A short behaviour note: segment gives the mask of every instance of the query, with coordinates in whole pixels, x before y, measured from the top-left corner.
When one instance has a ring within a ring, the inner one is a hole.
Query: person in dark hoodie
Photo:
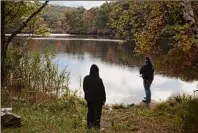
[[[102,79],[99,76],[99,68],[96,66],[98,65],[93,64],[90,69],[90,71],[89,75],[85,76],[84,80],[83,81],[83,88],[85,96],[85,99],[87,103],[88,108],[87,119],[87,126],[89,129],[93,127],[94,128],[100,129],[100,122],[102,109],[102,105],[104,105],[106,101],[106,96],[105,87],[104,87]]]
[[[140,71],[140,75],[141,75],[143,79],[143,83],[146,95],[145,99],[141,100],[145,103],[150,103],[151,101],[151,92],[150,87],[154,78],[154,69],[151,61],[149,57],[146,57],[145,62],[145,64],[141,67]]]

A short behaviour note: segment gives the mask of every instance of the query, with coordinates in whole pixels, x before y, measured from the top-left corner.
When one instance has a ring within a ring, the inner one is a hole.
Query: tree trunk
[[[6,43],[5,32],[5,26],[4,28],[5,24],[4,26],[5,20],[5,1],[1,1],[1,17],[2,15],[1,20],[1,85],[4,81],[5,73],[4,71],[5,69],[5,64],[6,52],[6,48],[4,44]]]

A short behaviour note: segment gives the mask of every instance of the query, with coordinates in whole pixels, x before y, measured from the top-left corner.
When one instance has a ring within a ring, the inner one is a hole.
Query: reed
[[[6,74],[5,78],[2,89],[2,93],[6,98],[6,100],[11,99],[17,99],[18,101],[23,100],[35,99],[36,102],[38,96],[47,94],[55,96],[60,96],[60,95],[69,91],[68,84],[69,84],[70,74],[67,70],[67,67],[60,71],[58,70],[58,66],[53,60],[55,57],[55,52],[53,47],[48,47],[50,48],[45,49],[43,53],[34,52],[30,51],[26,45],[21,45],[18,43],[11,45],[8,49],[6,61]]]

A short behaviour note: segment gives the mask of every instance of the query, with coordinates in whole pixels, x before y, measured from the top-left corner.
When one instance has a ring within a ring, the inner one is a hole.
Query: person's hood
[[[93,64],[90,69],[90,75],[99,76],[99,69],[97,65]]]

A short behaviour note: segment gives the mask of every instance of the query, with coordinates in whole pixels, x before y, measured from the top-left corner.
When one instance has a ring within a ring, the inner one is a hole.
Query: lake
[[[28,41],[28,47],[34,52],[40,52],[42,53],[45,48],[51,46],[55,46],[56,52],[56,57],[54,60],[58,65],[60,70],[67,66],[67,70],[70,71],[70,82],[69,87],[73,90],[78,90],[81,96],[83,96],[82,85],[83,78],[89,73],[90,67],[93,64],[97,64],[99,68],[100,76],[103,80],[106,89],[107,101],[108,104],[121,103],[128,104],[135,103],[139,103],[145,95],[142,78],[139,75],[139,71],[140,67],[144,64],[144,57],[134,55],[133,50],[134,46],[130,44],[122,44],[123,40],[99,39],[91,37],[83,37],[66,35],[58,36],[54,36],[48,37],[34,37]],[[188,75],[184,77],[184,76],[181,77],[177,74],[172,73],[168,72],[168,69],[162,68],[158,68],[155,72],[154,80],[151,86],[152,95],[152,99],[157,101],[166,100],[170,96],[184,93],[193,95],[193,91],[197,89],[198,80],[194,79],[187,82],[183,79],[188,77]],[[152,58],[154,63],[157,58]]]

